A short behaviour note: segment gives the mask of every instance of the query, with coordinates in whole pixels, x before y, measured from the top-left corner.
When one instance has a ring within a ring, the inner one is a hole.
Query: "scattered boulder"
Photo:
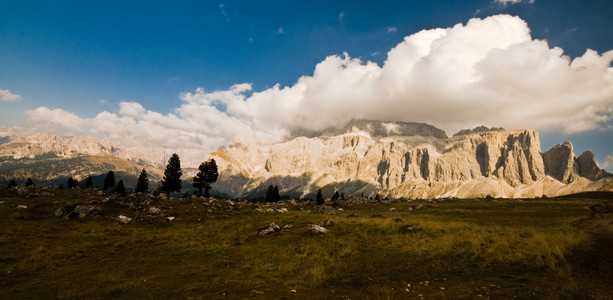
[[[62,217],[65,219],[75,218],[96,217],[101,215],[103,210],[99,207],[92,205],[68,205],[58,208],[55,212],[55,217]]]
[[[334,226],[335,223],[334,222],[332,219],[329,219],[325,221],[319,226],[326,227]]]
[[[22,205],[18,205],[17,204],[16,209],[27,209],[28,207],[29,206]]]
[[[132,220],[133,219],[123,215],[119,215],[115,220],[117,223],[122,224],[129,224]]]
[[[420,226],[416,225],[407,225],[409,226],[404,226],[399,229],[399,232],[404,234],[414,232],[422,231],[422,229]]]
[[[313,224],[309,224],[308,223],[307,228],[310,233],[317,234],[324,234],[328,232],[328,229],[325,228],[321,226]]]
[[[347,215],[347,217],[352,218],[359,217],[359,215],[354,213]]]
[[[396,210],[396,209],[392,207],[392,208],[389,209],[389,212],[395,212]]]
[[[377,215],[372,215],[371,218],[386,218],[386,216],[381,214],[375,214]]]
[[[100,216],[102,212],[102,208],[91,205],[77,205],[72,212],[72,213],[76,213],[79,218]]]
[[[282,226],[281,229],[285,230],[283,231],[288,231],[293,228],[293,224],[286,224]]]
[[[148,214],[156,215],[160,214],[162,212],[161,209],[160,209],[156,207],[149,207],[148,212],[150,213]]]
[[[166,219],[167,221],[171,221],[175,220],[175,217],[173,216],[168,217]]]
[[[276,213],[286,213],[288,212],[287,208],[283,207],[278,209],[277,208]]]
[[[280,227],[274,223],[272,223],[267,226],[259,230],[258,235],[262,236],[272,234],[276,232],[280,231]]]
[[[314,213],[325,214],[334,214],[334,215],[338,213],[338,210],[335,208],[331,206],[325,205],[319,205],[314,208],[312,212]]]

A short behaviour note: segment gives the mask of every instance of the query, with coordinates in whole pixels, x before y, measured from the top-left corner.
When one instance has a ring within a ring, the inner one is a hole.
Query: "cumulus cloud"
[[[613,155],[610,155],[605,158],[604,162],[600,163],[599,166],[600,167],[610,172],[613,172]]]
[[[350,57],[347,53],[330,56],[315,66],[314,74],[301,77],[291,86],[276,85],[266,90],[253,92],[250,84],[236,84],[227,90],[208,92],[203,89],[181,95],[182,105],[166,115],[151,111],[136,102],[121,102],[118,114],[103,112],[92,119],[82,119],[66,111],[41,108],[27,113],[36,124],[59,126],[74,130],[79,126],[83,132],[116,140],[126,144],[146,144],[170,149],[183,148],[199,155],[226,143],[235,135],[245,135],[266,142],[283,140],[295,130],[320,130],[332,126],[341,127],[353,118],[423,122],[442,128],[450,134],[460,129],[481,125],[544,130],[561,130],[568,133],[597,129],[613,118],[613,50],[602,54],[588,49],[584,55],[571,60],[560,48],[548,46],[547,41],[532,39],[528,25],[518,17],[499,15],[481,19],[472,19],[466,24],[458,24],[452,27],[423,30],[407,37],[387,53],[387,58],[383,65]]]
[[[10,90],[6,90],[0,89],[0,102],[12,102],[17,100],[21,98],[21,96],[16,94],[11,93]]]
[[[395,27],[389,27],[388,25],[387,29],[387,33],[389,33],[396,32],[397,30],[397,28]]]

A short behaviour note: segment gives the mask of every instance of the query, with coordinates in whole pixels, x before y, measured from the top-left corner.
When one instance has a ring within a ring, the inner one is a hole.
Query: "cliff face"
[[[293,197],[309,197],[320,188],[330,191],[338,190],[348,195],[360,195],[371,196],[376,193],[396,197],[421,198],[452,197],[535,197],[557,195],[560,189],[580,177],[586,181],[577,185],[606,177],[607,173],[597,168],[591,155],[586,154],[575,160],[571,143],[559,145],[541,155],[538,132],[530,130],[518,130],[504,131],[498,128],[491,131],[481,129],[475,132],[467,131],[450,138],[425,124],[406,123],[397,125],[373,121],[362,121],[344,129],[345,133],[308,138],[300,137],[283,143],[267,144],[248,143],[237,141],[211,154],[220,167],[220,178],[213,188],[232,197],[252,196],[266,188],[269,184],[278,185],[282,192]],[[424,128],[426,132],[418,132],[417,128]]]

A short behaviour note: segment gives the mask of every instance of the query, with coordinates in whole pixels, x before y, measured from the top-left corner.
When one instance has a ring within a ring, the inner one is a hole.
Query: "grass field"
[[[30,298],[118,298],[239,299],[243,298],[288,299],[555,299],[565,298],[594,299],[611,299],[613,248],[607,215],[594,216],[589,207],[609,199],[469,200],[390,202],[348,205],[341,203],[337,216],[312,213],[313,204],[285,202],[269,208],[286,207],[287,213],[269,213],[265,204],[228,204],[226,200],[212,200],[200,198],[161,200],[143,195],[111,198],[92,190],[39,190],[34,197],[19,196],[15,191],[2,188],[0,192],[0,294],[3,299]],[[66,219],[54,215],[55,210],[66,204],[91,202],[102,209],[101,217]],[[273,222],[279,225],[292,224],[293,228],[265,236],[258,236],[258,230]],[[307,224],[320,224],[329,219],[334,221],[327,234],[312,234],[307,231]],[[133,219],[130,224],[119,224],[113,220],[121,213]],[[417,224],[422,230],[403,233],[400,228]],[[160,215],[146,213],[153,206],[163,210]],[[165,217],[176,217],[168,222]]]

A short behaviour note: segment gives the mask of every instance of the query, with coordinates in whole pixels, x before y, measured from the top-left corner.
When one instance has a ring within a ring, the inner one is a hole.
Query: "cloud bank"
[[[0,102],[12,102],[17,100],[21,98],[21,96],[16,94],[11,93],[10,90],[6,90],[0,89]]]
[[[119,141],[126,145],[143,144],[170,149],[182,149],[197,156],[205,154],[228,142],[235,135],[244,135],[266,142],[283,140],[294,130],[320,130],[332,126],[340,127],[353,118],[423,122],[437,126],[451,134],[461,129],[481,125],[544,130],[560,130],[569,133],[598,129],[613,117],[613,50],[601,55],[591,50],[572,60],[558,47],[549,48],[547,41],[532,39],[528,25],[520,18],[507,15],[497,15],[482,19],[472,19],[466,24],[458,24],[452,27],[423,30],[407,37],[387,53],[387,60],[381,65],[351,57],[347,54],[330,56],[316,66],[313,74],[299,78],[294,85],[283,87],[278,85],[266,90],[253,92],[250,84],[236,84],[227,90],[208,92],[201,88],[181,95],[182,105],[165,115],[147,109],[135,102],[122,102],[118,114],[102,112],[92,119],[85,119],[63,110],[40,107],[26,113],[36,126],[64,133],[93,135]]]

